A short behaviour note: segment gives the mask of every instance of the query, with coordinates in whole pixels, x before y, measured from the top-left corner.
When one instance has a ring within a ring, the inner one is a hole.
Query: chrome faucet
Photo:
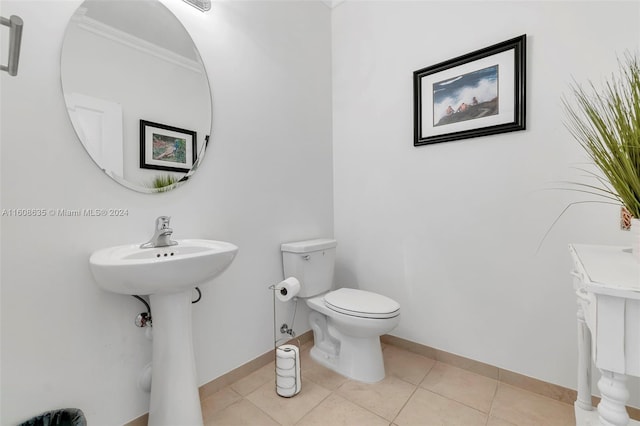
[[[152,238],[147,242],[140,245],[140,248],[146,248],[165,247],[179,244],[175,241],[170,239],[173,231],[169,226],[170,221],[170,217],[166,216],[160,216],[156,219],[155,226],[155,232]]]

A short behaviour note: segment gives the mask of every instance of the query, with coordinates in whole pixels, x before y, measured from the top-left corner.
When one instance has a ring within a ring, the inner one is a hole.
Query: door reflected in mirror
[[[61,58],[61,74],[63,91],[69,116],[78,137],[93,160],[105,173],[121,184],[137,191],[149,193],[162,192],[175,188],[188,180],[202,161],[211,129],[211,93],[205,68],[195,44],[184,27],[170,10],[157,0],[117,1],[102,0],[85,0],[69,21],[64,40]]]

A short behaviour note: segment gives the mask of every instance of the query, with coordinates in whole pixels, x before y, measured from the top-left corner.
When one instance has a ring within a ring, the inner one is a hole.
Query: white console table
[[[607,426],[640,425],[640,422],[630,420],[624,406],[630,396],[625,384],[628,375],[640,377],[640,264],[632,256],[629,248],[611,246],[575,245],[568,246],[574,262],[573,281],[578,303],[578,342],[579,346],[577,399],[575,403],[576,422],[578,426],[603,425]],[[601,394],[601,400],[595,412],[591,403],[591,359],[602,375],[597,384]]]

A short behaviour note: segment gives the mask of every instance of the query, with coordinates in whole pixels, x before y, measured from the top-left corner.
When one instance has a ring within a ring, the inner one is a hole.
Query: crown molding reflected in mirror
[[[106,174],[125,187],[144,193],[155,193],[170,190],[186,182],[201,163],[211,131],[212,113],[211,92],[205,68],[195,44],[184,27],[173,13],[158,0],[119,1],[115,0],[86,0],[80,5],[68,23],[61,55],[61,71],[62,87],[69,116],[78,137],[92,159]]]

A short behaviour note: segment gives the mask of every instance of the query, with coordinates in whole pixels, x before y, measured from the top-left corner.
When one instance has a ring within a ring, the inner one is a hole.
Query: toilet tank
[[[322,293],[331,290],[333,282],[335,259],[335,249],[337,245],[337,241],[332,239],[316,239],[297,242],[285,243],[281,245],[284,273],[285,278],[294,277],[298,279],[301,285],[298,297],[311,297]]]

